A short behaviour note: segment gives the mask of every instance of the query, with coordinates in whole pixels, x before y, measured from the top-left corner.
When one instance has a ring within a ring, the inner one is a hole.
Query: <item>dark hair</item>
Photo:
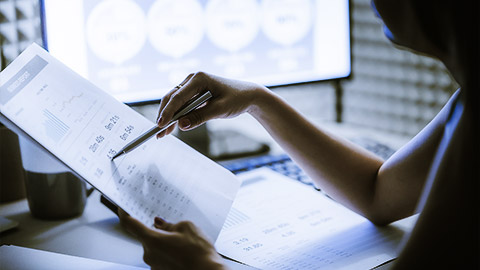
[[[441,4],[432,4],[431,1],[424,1],[412,0],[411,2],[420,24],[420,28],[427,38],[441,50],[443,51],[447,50],[447,46],[448,38],[446,34],[446,28],[450,28],[450,24],[447,22],[446,13],[443,7],[441,7]]]
[[[465,88],[478,88],[478,67],[479,62],[478,53],[480,49],[478,42],[479,30],[478,0],[410,0],[419,20],[421,29],[427,38],[441,50],[454,56],[457,64],[461,65],[464,70],[466,78],[463,79],[469,85],[461,85]]]

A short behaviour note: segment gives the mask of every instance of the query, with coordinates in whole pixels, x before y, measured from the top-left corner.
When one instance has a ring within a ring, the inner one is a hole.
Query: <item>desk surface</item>
[[[140,243],[134,238],[124,231],[119,223],[118,217],[100,203],[100,194],[95,191],[88,199],[84,213],[77,218],[55,221],[41,220],[31,217],[26,199],[0,205],[0,215],[19,222],[19,226],[12,230],[0,233],[0,245],[9,244],[82,257],[123,264],[144,267],[149,267],[143,261],[143,249]],[[252,269],[228,260],[223,261],[233,269]]]
[[[143,249],[141,245],[121,228],[118,218],[99,202],[99,192],[94,192],[88,199],[84,213],[79,217],[72,219],[57,221],[46,221],[33,218],[30,214],[27,201],[23,200],[0,205],[0,215],[19,222],[18,228],[0,234],[0,244],[9,244],[99,260],[142,267],[148,267],[143,261]],[[249,135],[272,145],[273,152],[282,151],[271,139],[263,128],[255,121],[246,115],[235,121],[220,121],[211,123],[213,128],[231,128],[242,131]],[[347,136],[353,132],[357,135],[359,131],[351,128],[330,124],[326,129]],[[408,232],[413,224],[415,218],[397,223]],[[226,264],[235,269],[249,268],[225,259]],[[400,138],[395,140],[391,145],[396,148],[400,147],[407,139]],[[372,131],[371,135],[376,137],[380,133]],[[388,135],[384,137],[392,139]],[[384,142],[383,138],[377,138]]]
[[[40,220],[32,217],[29,211],[27,200],[22,200],[0,205],[0,215],[19,222],[19,226],[12,230],[0,233],[0,245],[9,244],[81,257],[122,264],[143,267],[148,267],[143,261],[143,248],[135,239],[123,230],[117,217],[109,210],[100,203],[100,194],[95,191],[88,199],[84,214],[76,218],[56,221]],[[406,232],[410,231],[416,220],[416,215],[409,218],[395,222],[393,225]],[[229,260],[223,260],[232,269],[253,269],[247,266],[239,264]]]
[[[88,198],[84,214],[76,218],[56,221],[40,220],[32,217],[29,211],[28,204],[26,200],[0,205],[0,215],[19,222],[18,228],[2,233],[0,240],[0,244],[10,244],[71,255],[131,265],[148,267],[142,262],[143,250],[141,245],[133,238],[123,231],[116,216],[99,202],[100,194],[95,192]]]
[[[100,194],[95,191],[88,199],[84,214],[76,218],[56,221],[40,220],[32,217],[29,210],[27,200],[22,200],[0,205],[0,216],[19,222],[19,226],[12,230],[0,233],[0,245],[8,244],[93,259],[121,264],[143,267],[149,267],[143,261],[143,248],[139,242],[123,230],[116,215],[100,203]],[[410,231],[416,221],[417,215],[392,224],[405,232]],[[239,264],[229,260],[223,260],[232,269],[253,269],[247,266]]]

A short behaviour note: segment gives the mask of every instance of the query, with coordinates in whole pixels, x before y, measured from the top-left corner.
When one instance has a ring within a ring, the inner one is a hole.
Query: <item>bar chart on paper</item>
[[[262,168],[241,174],[243,182],[240,190],[215,245],[218,251],[225,256],[260,269],[369,269],[396,257],[396,249],[403,232],[391,228],[387,229],[379,229],[364,218],[336,203],[322,194],[307,186],[266,168]]]
[[[43,123],[45,128],[45,132],[48,136],[51,139],[56,142],[59,142],[67,133],[70,127],[66,124],[47,109],[43,109],[43,115],[44,115],[46,119]]]
[[[223,229],[223,230],[227,230],[232,227],[234,227],[249,221],[251,220],[251,218],[237,209],[236,208],[232,208],[224,224]]]

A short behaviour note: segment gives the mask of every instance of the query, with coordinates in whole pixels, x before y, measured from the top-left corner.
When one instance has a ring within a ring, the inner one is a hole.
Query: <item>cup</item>
[[[23,168],[25,169],[25,185],[27,198],[30,211],[33,216],[40,219],[62,219],[69,218],[81,215],[84,210],[86,202],[86,184],[70,172],[68,168],[54,158],[47,152],[26,138],[20,136],[19,139]]]
[[[24,171],[22,167],[18,138],[15,133],[0,124],[0,199],[0,203],[13,201],[25,198],[24,175]]]

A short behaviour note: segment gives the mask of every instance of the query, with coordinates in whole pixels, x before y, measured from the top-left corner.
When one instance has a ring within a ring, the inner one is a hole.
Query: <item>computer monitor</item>
[[[351,74],[351,61],[349,15],[349,0],[116,0],[44,0],[40,3],[44,46],[53,55],[82,75],[123,102],[131,104],[141,102],[157,101],[190,73],[200,70],[222,76],[251,81],[269,86],[273,86],[345,78]]]

